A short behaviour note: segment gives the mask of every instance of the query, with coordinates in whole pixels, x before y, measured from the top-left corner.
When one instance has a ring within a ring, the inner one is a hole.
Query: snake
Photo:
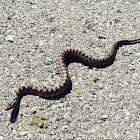
[[[28,94],[37,95],[37,96],[46,98],[47,97],[52,97],[57,96],[64,92],[67,88],[69,86],[70,80],[70,76],[68,72],[68,67],[67,69],[66,61],[72,59],[70,60],[75,60],[86,65],[88,65],[94,67],[103,67],[115,60],[115,58],[118,48],[122,46],[123,45],[128,45],[133,44],[140,43],[140,39],[137,39],[133,40],[121,40],[116,42],[112,47],[109,53],[103,58],[96,59],[91,56],[86,55],[86,54],[79,50],[73,49],[69,49],[65,50],[61,53],[59,55],[56,61],[57,61],[57,66],[60,77],[60,81],[59,85],[53,88],[46,88],[42,89],[37,87],[29,86],[25,86],[19,87],[15,95],[15,96],[11,102],[6,104],[5,109],[5,110],[9,110],[15,107],[17,103],[20,99],[20,97],[26,95],[28,92]]]

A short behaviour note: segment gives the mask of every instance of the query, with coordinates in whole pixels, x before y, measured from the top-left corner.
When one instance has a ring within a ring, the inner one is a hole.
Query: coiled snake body
[[[70,78],[67,68],[66,63],[65,63],[67,59],[75,59],[80,62],[93,67],[100,67],[104,66],[108,64],[115,59],[116,53],[118,48],[123,45],[135,44],[140,42],[140,39],[135,39],[137,40],[121,40],[117,42],[113,45],[109,54],[105,57],[101,59],[95,59],[92,57],[88,56],[84,53],[78,50],[73,49],[69,49],[65,51],[64,51],[58,56],[57,63],[58,70],[60,74],[61,81],[59,85],[59,86],[53,88],[39,89],[38,87],[28,86],[24,86],[20,87],[16,93],[16,95],[12,102],[7,104],[5,108],[5,110],[7,110],[11,109],[15,106],[19,99],[19,97],[23,96],[28,93],[31,94],[37,95],[41,97],[53,97],[62,93],[65,91],[69,84]]]

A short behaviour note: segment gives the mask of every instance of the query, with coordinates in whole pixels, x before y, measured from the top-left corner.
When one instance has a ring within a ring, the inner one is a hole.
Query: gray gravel
[[[96,0],[54,0],[23,0],[19,1],[9,0],[10,1],[1,0],[0,3],[0,96],[0,140],[24,140],[28,139],[47,140],[55,139],[69,140],[76,139],[74,140],[115,139],[136,140],[140,139],[140,44],[125,46],[121,47],[118,52],[114,64],[104,69],[89,68],[81,64],[73,63],[69,65],[69,72],[71,76],[72,84],[72,90],[63,98],[59,100],[47,100],[34,96],[30,95],[23,97],[20,104],[20,108],[17,120],[13,123],[9,122],[12,111],[5,111],[4,106],[6,102],[11,101],[18,87],[25,85],[32,85],[42,87],[52,87],[59,84],[59,75],[57,74],[56,59],[59,53],[68,48],[73,48],[81,50],[88,54],[97,58],[104,57],[109,51],[113,43],[122,39],[135,39],[140,38],[140,1],[136,0],[128,0],[124,1],[118,0],[114,1],[110,0],[106,1]]]

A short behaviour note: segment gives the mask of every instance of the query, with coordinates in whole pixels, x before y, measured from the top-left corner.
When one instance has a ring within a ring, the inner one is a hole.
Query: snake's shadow
[[[115,54],[113,59],[107,64],[101,66],[97,66],[87,65],[87,64],[76,59],[71,59],[67,58],[65,62],[67,67],[68,67],[69,64],[73,62],[82,63],[84,65],[89,67],[89,69],[92,69],[94,67],[98,69],[101,68],[105,68],[113,64],[114,63],[118,48],[123,46],[121,45],[119,45],[115,51]],[[20,102],[23,97],[24,96],[21,97],[20,97],[17,103],[14,107],[11,114],[10,121],[12,123],[16,122],[16,120],[17,120],[20,107]],[[49,97],[45,98],[43,97],[39,97],[41,98],[49,100],[59,100],[60,98],[64,98],[72,89],[72,83],[70,78],[70,82],[69,85],[66,90],[62,93],[54,97]],[[123,44],[124,45],[129,45],[133,44],[140,43],[140,40],[135,42]],[[35,95],[30,93],[30,94],[27,93],[27,94],[23,96],[29,95],[32,95],[37,96]]]

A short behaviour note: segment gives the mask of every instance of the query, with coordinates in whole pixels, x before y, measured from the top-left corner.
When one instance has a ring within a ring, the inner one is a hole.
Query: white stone
[[[102,115],[101,118],[103,119],[105,119],[109,116],[105,115]]]
[[[13,42],[14,40],[14,36],[13,35],[9,35],[5,38],[8,42],[9,41]]]
[[[21,137],[22,136],[24,136],[28,135],[28,131],[22,131],[24,132],[20,132]]]
[[[126,109],[124,109],[125,115],[128,116],[130,115],[130,112]]]
[[[2,136],[0,136],[0,140],[3,140],[5,138]]]
[[[43,44],[44,44],[42,40],[39,41],[39,46],[43,46]]]
[[[76,140],[82,140],[82,138],[81,137],[77,137]]]
[[[62,125],[62,131],[64,132],[68,131],[68,125],[64,125],[63,127]]]
[[[31,110],[31,112],[33,112],[37,111],[37,107],[35,105]]]
[[[37,6],[35,5],[32,6],[33,9],[37,9]]]
[[[53,109],[56,109],[58,106],[54,104],[50,107]]]

